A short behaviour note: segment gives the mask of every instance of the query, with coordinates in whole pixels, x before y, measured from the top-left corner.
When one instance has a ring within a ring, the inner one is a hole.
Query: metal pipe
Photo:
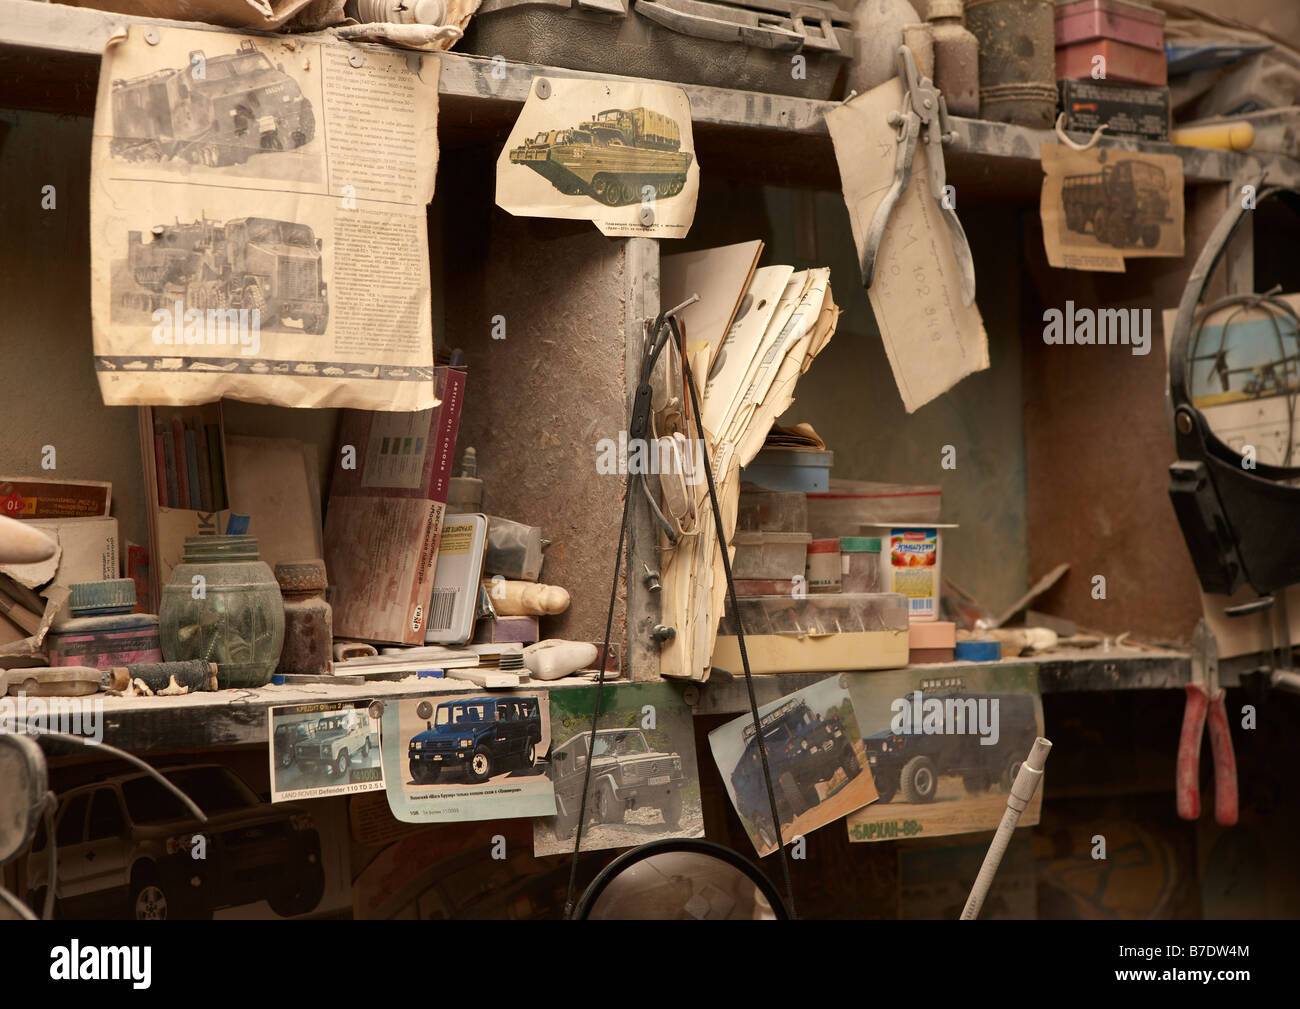
[[[1037,737],[1028,756],[1021,766],[1008,796],[1007,807],[986,855],[959,920],[973,920],[977,918],[988,891],[997,872],[1006,849],[1009,844],[1021,814],[1035,793],[1041,780],[1046,759],[1052,745],[1048,739]]]

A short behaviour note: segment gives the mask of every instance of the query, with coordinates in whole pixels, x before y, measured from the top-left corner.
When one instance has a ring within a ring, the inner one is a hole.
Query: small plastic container
[[[878,537],[841,537],[839,541],[841,580],[841,591],[847,593],[874,593],[880,591],[880,552],[881,542]]]
[[[746,635],[788,635],[803,637],[883,631],[909,631],[907,599],[900,594],[868,594],[852,595],[840,593],[796,598],[769,596],[737,598]],[[724,602],[724,614],[719,626],[719,635],[735,635],[735,623],[728,597]]]
[[[771,491],[754,487],[744,486],[740,492],[736,529],[746,531],[779,532],[808,532],[807,498],[805,493],[798,491]]]
[[[873,525],[880,530],[881,547],[880,558],[881,591],[901,593],[907,597],[911,622],[937,620],[942,581],[942,530],[956,528],[954,524],[932,523],[890,523]]]
[[[838,538],[812,540],[808,545],[806,575],[809,591],[813,593],[839,593],[841,588],[840,542]]]
[[[737,532],[734,537],[735,555],[731,565],[734,579],[782,579],[789,580],[805,574],[807,548],[812,538],[808,533]]]
[[[136,603],[135,584],[132,579],[114,579],[105,581],[78,583],[71,586],[69,604],[72,617],[47,634],[44,643],[52,667],[86,667],[104,669],[136,663],[162,662],[159,616],[132,612]]]

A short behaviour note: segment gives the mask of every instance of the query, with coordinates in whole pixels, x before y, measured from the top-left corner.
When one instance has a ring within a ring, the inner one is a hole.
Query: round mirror
[[[593,882],[578,903],[574,918],[592,920],[788,920],[789,914],[776,889],[755,866],[727,847],[704,840],[668,840],[643,845],[615,859]]]
[[[1257,463],[1283,467],[1300,465],[1300,435],[1296,423],[1296,401],[1300,380],[1300,340],[1296,312],[1300,297],[1286,296],[1249,303],[1227,304],[1203,313],[1193,321],[1188,340],[1188,380],[1191,402],[1201,411],[1214,435],[1253,465]]]

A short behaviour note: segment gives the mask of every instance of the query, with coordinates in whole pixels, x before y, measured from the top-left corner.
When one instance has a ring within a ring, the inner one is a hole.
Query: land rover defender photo
[[[322,770],[328,775],[343,780],[354,761],[365,761],[378,741],[373,740],[368,716],[364,711],[344,710],[321,718],[316,722],[314,732],[294,745],[295,759],[304,774]]]

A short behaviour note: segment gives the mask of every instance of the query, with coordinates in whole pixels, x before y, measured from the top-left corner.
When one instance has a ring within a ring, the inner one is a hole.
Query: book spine
[[[164,433],[159,425],[153,436],[154,450],[154,459],[156,474],[158,505],[162,507],[169,507],[166,455]]]
[[[465,372],[451,368],[441,367],[436,369],[436,393],[442,401],[437,411],[432,434],[434,440],[431,478],[429,482],[429,498],[445,504],[448,499],[466,379]]]
[[[171,422],[173,441],[175,448],[175,463],[177,486],[177,506],[183,509],[191,509],[191,504],[185,435],[183,424],[179,416],[175,416]]]
[[[200,493],[200,506],[203,511],[211,513],[214,509],[209,454],[205,427],[200,416],[191,417],[190,424],[195,445],[195,455]]]
[[[221,444],[221,430],[219,424],[209,423],[206,427],[206,437],[212,486],[214,510],[225,510],[228,506],[228,502],[224,474],[224,462]]]
[[[181,507],[180,503],[175,440],[172,428],[168,426],[163,430],[165,478],[169,507]]]
[[[196,440],[194,431],[187,427],[184,432],[186,447],[186,465],[190,498],[190,508],[196,510],[205,510],[202,503],[201,486],[198,469],[198,458]]]

